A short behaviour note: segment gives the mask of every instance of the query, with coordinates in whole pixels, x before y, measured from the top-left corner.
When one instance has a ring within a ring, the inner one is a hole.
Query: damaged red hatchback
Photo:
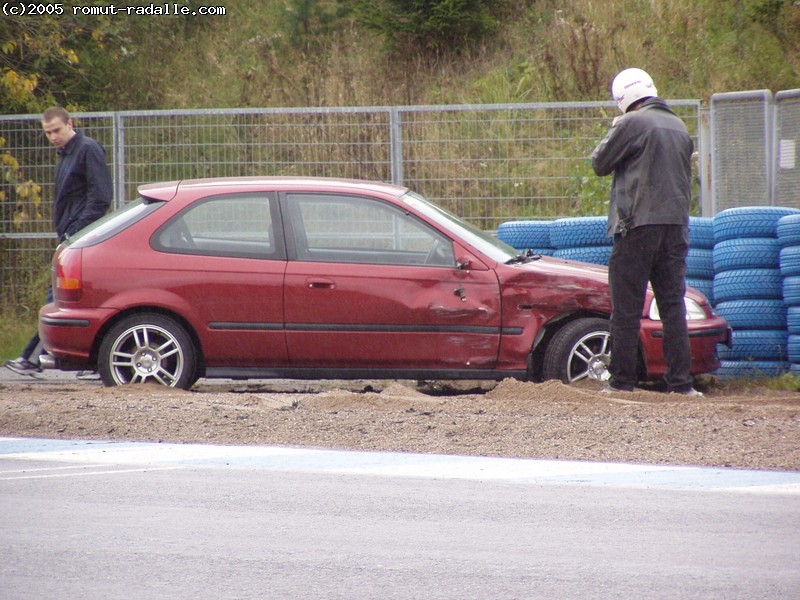
[[[42,365],[67,370],[97,369],[106,386],[150,381],[187,389],[200,378],[387,378],[424,380],[447,379],[557,379],[567,382],[607,378],[610,303],[606,268],[536,255],[524,255],[442,210],[407,188],[374,182],[302,178],[230,178],[161,183],[141,186],[138,198],[61,244],[52,260],[54,301],[40,311],[40,333],[49,355]],[[691,289],[686,293],[694,375],[717,369],[716,344],[728,340],[726,320],[713,314],[703,295]],[[640,369],[642,380],[662,377],[666,368],[661,345],[662,327],[650,294],[641,320]]]

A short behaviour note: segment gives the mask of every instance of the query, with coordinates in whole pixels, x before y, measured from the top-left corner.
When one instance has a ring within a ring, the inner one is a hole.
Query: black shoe
[[[4,366],[16,373],[23,375],[33,375],[42,371],[41,367],[24,358],[21,357],[15,360],[9,360],[4,363]]]

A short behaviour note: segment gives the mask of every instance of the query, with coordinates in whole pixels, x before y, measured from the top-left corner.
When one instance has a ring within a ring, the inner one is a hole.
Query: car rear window
[[[97,244],[116,235],[161,207],[164,203],[160,201],[154,201],[140,197],[106,215],[80,231],[70,238],[69,244],[74,247],[85,247]]]

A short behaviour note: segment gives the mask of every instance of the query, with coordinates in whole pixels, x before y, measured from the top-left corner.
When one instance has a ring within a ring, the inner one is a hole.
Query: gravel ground
[[[537,384],[517,381],[441,383],[344,381],[200,381],[190,392],[151,385],[105,388],[98,382],[77,381],[73,375],[35,379],[11,374],[0,377],[0,436],[302,446],[345,449],[669,464],[800,471],[800,394],[743,387],[704,386],[706,397],[698,399],[645,390],[611,395],[600,393],[598,384],[570,387],[554,381]]]

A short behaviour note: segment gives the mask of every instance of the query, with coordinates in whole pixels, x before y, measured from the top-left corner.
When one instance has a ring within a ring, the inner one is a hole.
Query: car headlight
[[[703,320],[707,319],[707,315],[700,305],[695,301],[687,297],[684,297],[684,302],[686,309],[686,314],[687,320]],[[654,297],[650,303],[649,318],[652,320],[659,321],[661,320],[657,305]]]

